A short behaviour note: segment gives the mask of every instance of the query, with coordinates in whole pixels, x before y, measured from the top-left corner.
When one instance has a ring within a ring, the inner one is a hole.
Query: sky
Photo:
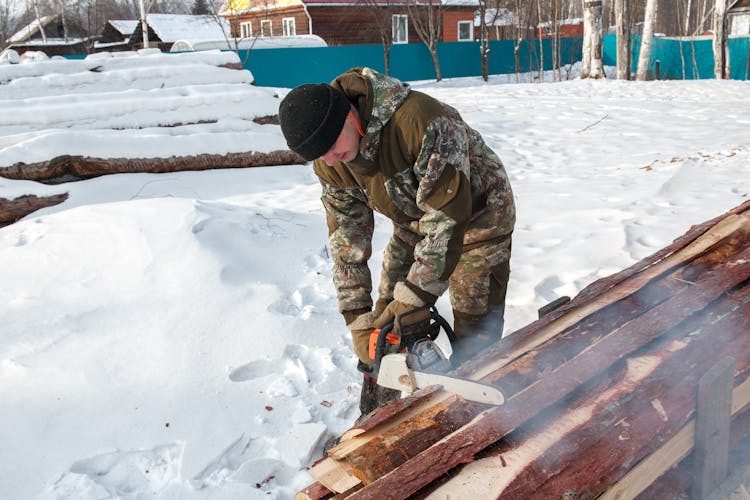
[[[358,416],[360,380],[348,333],[338,312],[319,184],[309,164],[162,174],[119,174],[56,185],[0,178],[0,198],[69,193],[67,202],[34,213],[0,231],[0,443],[0,500],[70,498],[180,499],[289,498],[313,481],[305,469],[322,456],[324,441],[347,430]],[[574,80],[558,83],[515,83],[515,76],[494,76],[486,83],[477,78],[412,83],[415,88],[453,105],[504,161],[518,207],[506,312],[506,336],[536,319],[537,309],[561,295],[573,296],[589,283],[618,271],[664,247],[690,227],[747,201],[750,191],[749,82],[707,80],[644,82]],[[65,153],[107,158],[143,158],[283,149],[279,126],[254,124],[253,118],[274,113],[288,89],[252,87],[249,72],[218,68],[228,56],[211,52],[165,57],[148,51],[138,55],[0,65],[0,115],[0,168],[19,162],[43,162]],[[391,226],[378,216],[371,265],[376,283]],[[436,306],[451,321],[451,307],[445,295]]]

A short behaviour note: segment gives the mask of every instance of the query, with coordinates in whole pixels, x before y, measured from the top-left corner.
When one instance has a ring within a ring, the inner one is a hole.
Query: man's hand
[[[412,327],[421,324],[429,318],[429,310],[422,306],[416,306],[404,303],[393,299],[381,314],[374,322],[374,326],[381,329],[389,323],[393,323],[393,332],[399,335],[408,335],[415,333]]]
[[[374,322],[375,328],[382,328],[389,323],[393,323],[393,331],[398,335],[404,334],[407,335],[418,333],[416,330],[429,319],[429,311],[425,302],[404,283],[400,282],[394,287],[394,299],[387,305],[383,311]],[[404,331],[399,331],[400,327],[403,327]]]
[[[369,357],[369,342],[370,336],[375,327],[374,322],[378,314],[374,311],[361,314],[350,323],[347,326],[352,336],[354,350],[360,361],[366,365],[372,364],[373,359]]]

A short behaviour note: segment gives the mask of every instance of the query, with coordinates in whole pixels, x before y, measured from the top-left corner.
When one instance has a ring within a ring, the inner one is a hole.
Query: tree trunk
[[[433,62],[435,70],[436,81],[442,81],[442,75],[440,63],[438,54],[437,49],[437,44],[433,42],[432,44],[428,45]]]
[[[583,0],[584,30],[583,54],[581,78],[604,78],[604,73],[602,55],[602,0]]]
[[[653,38],[654,23],[657,9],[657,0],[647,0],[646,4],[646,8],[644,16],[644,26],[641,43],[637,68],[636,80],[640,81],[645,81],[648,75],[650,59],[652,38]]]
[[[540,82],[544,82],[545,78],[544,57],[544,47],[542,35],[540,29],[536,29],[539,46],[540,59],[539,70],[539,78]],[[541,0],[537,0],[537,15],[540,20],[542,16]]]
[[[713,19],[713,42],[714,64],[714,74],[716,79],[723,79],[728,77],[728,61],[726,55],[726,42],[727,38],[726,29],[726,0],[715,0],[714,14]]]
[[[629,0],[615,0],[616,30],[617,75],[617,78],[623,80],[629,80],[631,75],[632,61],[631,62],[630,39]]]

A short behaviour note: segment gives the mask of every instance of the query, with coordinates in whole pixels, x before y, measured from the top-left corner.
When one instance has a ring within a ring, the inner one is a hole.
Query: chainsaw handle
[[[403,331],[403,320],[411,315],[416,314],[425,309],[429,311],[428,321],[431,323],[437,323],[446,333],[451,343],[455,343],[457,339],[453,330],[445,318],[440,315],[434,305],[430,305],[420,307],[401,315],[394,319],[399,326],[398,332]],[[373,376],[377,377],[382,358],[385,354],[387,339],[387,335],[393,332],[394,328],[394,322],[388,322],[380,331],[376,343],[375,357],[372,366]],[[399,333],[398,338],[399,340],[395,350],[399,351],[404,347],[403,342],[403,337]]]

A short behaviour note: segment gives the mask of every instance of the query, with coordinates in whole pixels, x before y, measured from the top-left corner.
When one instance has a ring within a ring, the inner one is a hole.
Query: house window
[[[262,20],[261,23],[261,31],[260,36],[264,37],[267,36],[272,36],[272,21],[270,20]]]
[[[240,25],[240,34],[241,38],[251,38],[252,36],[252,23],[250,22],[242,22]]]
[[[408,19],[407,15],[392,15],[392,35],[393,43],[408,43],[408,25],[407,21]]]
[[[458,21],[458,41],[473,41],[473,21]]]
[[[296,27],[295,18],[282,18],[283,26],[283,36],[296,36]]]

